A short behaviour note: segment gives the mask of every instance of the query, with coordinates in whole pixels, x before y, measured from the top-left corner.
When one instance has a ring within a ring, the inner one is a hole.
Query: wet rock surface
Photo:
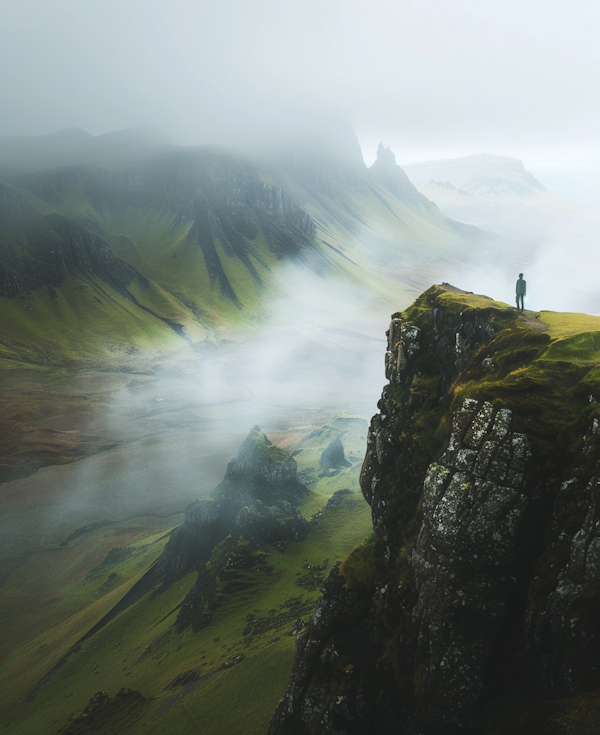
[[[551,695],[564,698],[586,691],[600,689],[600,490],[595,476],[585,489],[583,509],[587,511],[581,528],[569,539],[563,531],[555,542],[553,551],[564,550],[564,565],[556,564],[558,573],[555,584],[547,593],[537,585],[539,578],[534,579],[525,618],[525,629],[528,635],[530,675],[540,696]]]

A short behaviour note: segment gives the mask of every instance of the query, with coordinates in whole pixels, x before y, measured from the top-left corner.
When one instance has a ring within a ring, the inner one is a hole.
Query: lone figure
[[[526,282],[523,278],[523,273],[519,273],[519,278],[516,283],[516,299],[517,309],[524,310],[524,297],[526,294]]]

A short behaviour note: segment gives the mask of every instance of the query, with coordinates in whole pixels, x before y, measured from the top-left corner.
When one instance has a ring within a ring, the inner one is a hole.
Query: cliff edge
[[[444,285],[431,287],[405,312],[394,314],[387,334],[386,385],[371,424],[361,478],[362,491],[372,510],[374,534],[331,571],[314,616],[298,642],[289,686],[272,719],[269,735],[363,734],[542,733],[595,732],[600,685],[600,529],[597,486],[600,463],[600,319],[586,315],[518,312],[508,306]]]

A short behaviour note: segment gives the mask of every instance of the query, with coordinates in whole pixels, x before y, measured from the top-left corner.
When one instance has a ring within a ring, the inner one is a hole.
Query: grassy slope
[[[352,494],[338,509],[324,511],[304,543],[289,543],[284,551],[269,547],[267,561],[274,569],[267,575],[262,567],[244,573],[249,589],[229,595],[221,590],[219,607],[211,624],[199,633],[176,633],[172,626],[178,606],[194,581],[193,573],[154,598],[148,595],[93,636],[41,687],[32,703],[21,699],[97,619],[101,617],[157,557],[164,546],[166,528],[124,530],[121,544],[115,536],[116,529],[101,529],[72,540],[65,549],[33,558],[0,589],[5,657],[0,666],[0,687],[4,693],[0,721],[10,723],[10,733],[55,733],[72,712],[79,715],[95,691],[106,690],[112,698],[122,686],[138,690],[153,701],[117,708],[98,723],[99,732],[148,733],[194,732],[243,734],[264,733],[271,714],[286,685],[292,661],[294,638],[289,635],[294,619],[276,621],[295,601],[305,605],[299,614],[306,618],[318,596],[318,581],[308,588],[295,583],[311,575],[305,565],[328,565],[348,552],[370,532],[370,509],[359,494]],[[333,420],[318,437],[294,443],[288,449],[298,451],[299,469],[314,469],[311,493],[302,510],[306,518],[322,508],[337,485],[356,491],[366,423],[343,416]],[[354,465],[333,478],[318,478],[318,458],[331,439],[340,434]],[[164,690],[177,675],[195,668],[202,679],[179,701],[171,698],[183,691],[182,686]],[[243,635],[251,612],[266,631]],[[112,543],[122,550],[102,566],[102,561]],[[245,657],[241,663],[221,668],[241,653]]]
[[[224,271],[243,307],[242,311],[222,293],[216,281],[211,281],[201,248],[187,238],[191,224],[177,225],[173,214],[140,208],[98,211],[90,198],[85,196],[81,180],[71,171],[64,191],[56,193],[53,207],[30,192],[19,190],[42,215],[57,211],[91,229],[108,242],[114,254],[131,265],[150,281],[144,300],[140,299],[136,290],[131,290],[139,301],[161,315],[182,323],[193,340],[197,342],[197,335],[189,332],[188,327],[195,319],[204,327],[220,329],[256,324],[271,291],[272,281],[282,263],[275,255],[261,228],[252,243],[262,260],[249,256],[263,284],[255,282],[239,258],[228,254],[217,240],[216,250]],[[394,247],[383,254],[390,259],[399,255],[397,245],[405,240],[419,244],[418,252],[411,247],[402,251],[402,257],[422,259],[425,245],[430,239],[435,250],[456,238],[451,231],[431,225],[388,194],[387,198],[400,212],[408,227],[373,195],[366,198],[351,194],[343,205],[337,205],[337,216],[331,217],[322,205],[306,205],[307,211],[316,218],[324,244],[318,254],[318,273],[335,277],[350,291],[371,297],[388,307],[399,300],[407,302],[417,294],[412,288],[399,284],[381,272],[381,263],[373,260],[377,253],[355,237],[356,228],[362,228],[363,219],[368,218],[368,228],[373,238],[393,241]],[[348,227],[341,226],[340,221],[348,222]]]
[[[0,326],[0,358],[16,359],[37,364],[71,364],[89,361],[99,364],[126,361],[134,354],[148,351],[169,352],[181,347],[183,343],[164,320],[181,325],[188,340],[198,343],[206,338],[207,332],[190,308],[157,283],[135,276],[128,289],[133,298],[128,298],[97,277],[70,274],[65,270],[63,283],[56,291],[43,287],[33,292],[24,293],[12,299],[0,297],[0,308],[4,317]],[[36,212],[43,216],[34,224],[43,231],[45,217],[59,212],[89,225],[91,214],[89,202],[83,197],[82,187],[72,182],[64,195],[68,205],[53,207],[27,190],[10,187],[24,197]],[[139,217],[139,212],[128,212],[134,224]],[[116,242],[109,242],[114,252]]]
[[[139,308],[132,302],[97,279],[82,279],[65,274],[65,279],[55,298],[51,297],[49,290],[45,288],[10,299],[0,298],[3,319],[0,328],[0,359],[44,365],[84,364],[89,361],[128,364],[140,352],[166,352],[181,347],[184,343],[167,324]],[[138,294],[141,303],[152,300],[152,296],[163,297],[164,311],[172,317],[182,317],[171,306],[168,296],[152,294],[151,289],[136,283],[131,291]],[[199,337],[200,327],[196,325],[191,327]]]
[[[282,176],[283,185],[292,191],[317,224],[320,238],[324,243],[328,243],[362,267],[405,285],[431,283],[440,273],[440,263],[461,259],[473,245],[473,241],[450,224],[447,216],[435,207],[431,209],[415,204],[408,206],[384,188],[373,184],[365,191],[345,190],[340,200],[334,200],[306,188],[288,176]],[[415,298],[419,291],[413,290],[410,298]]]
[[[140,302],[159,315],[183,324],[187,331],[192,326],[191,338],[194,342],[204,337],[201,327],[193,322],[217,324],[240,317],[239,310],[216,289],[211,286],[201,249],[193,246],[186,240],[191,223],[175,227],[174,216],[146,209],[129,207],[117,212],[98,212],[90,199],[85,196],[82,182],[72,173],[68,179],[68,186],[57,198],[53,207],[27,190],[18,190],[41,215],[56,211],[92,229],[106,241],[115,255],[131,265],[151,283],[147,285],[137,280],[131,291]],[[140,290],[144,292],[139,299]]]
[[[198,246],[186,240],[190,224],[174,228],[172,218],[143,212],[127,212],[127,216],[116,219],[106,219],[94,210],[89,201],[82,208],[74,211],[66,206],[62,211],[78,218],[93,217],[102,228],[103,235],[117,256],[129,263],[150,280],[156,282],[199,313],[202,320],[218,329],[229,326],[252,324],[262,313],[263,299],[269,296],[271,282],[281,264],[269,246],[264,233],[260,230],[253,243],[265,266],[253,257],[252,262],[263,284],[256,283],[240,260],[228,255],[217,241],[216,249],[226,275],[244,308],[244,313],[222,294],[217,285],[211,282],[202,251]],[[392,303],[394,296],[398,297],[399,286],[387,278],[372,272],[372,264],[364,254],[360,261],[352,262],[343,257],[349,232],[341,231],[327,240],[334,248],[325,247],[320,254],[320,269],[340,279],[347,288],[368,293]]]
[[[187,240],[192,222],[177,226],[174,214],[143,208],[128,207],[114,211],[110,209],[98,211],[90,198],[85,196],[82,182],[73,171],[68,177],[68,186],[59,194],[54,204],[56,210],[86,226],[90,227],[109,243],[114,254],[131,265],[152,282],[171,294],[196,313],[203,323],[216,327],[236,323],[247,324],[249,316],[259,311],[262,288],[250,276],[243,264],[229,255],[217,244],[217,251],[226,273],[247,313],[242,313],[220,290],[217,284],[211,282],[202,251],[199,246]],[[253,263],[261,279],[268,279],[268,270],[276,265],[277,259],[268,245],[263,233],[259,232],[253,243],[267,267],[253,259]],[[28,191],[28,201],[41,212],[47,213],[49,205]]]

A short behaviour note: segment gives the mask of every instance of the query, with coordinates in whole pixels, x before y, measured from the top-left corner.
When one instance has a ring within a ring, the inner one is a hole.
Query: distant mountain
[[[142,309],[142,322],[154,316],[160,330],[166,324],[181,338],[197,343],[212,330],[234,325],[243,326],[262,318],[277,275],[285,263],[317,279],[333,278],[350,304],[374,299],[385,312],[399,298],[407,302],[416,289],[442,277],[451,263],[461,262],[490,238],[486,233],[451,220],[413,186],[389,149],[379,147],[377,161],[367,170],[355,135],[348,129],[315,130],[301,139],[292,139],[287,150],[250,157],[213,147],[169,148],[165,140],[150,130],[126,130],[97,138],[75,129],[33,139],[17,138],[0,140],[0,160],[8,199],[0,206],[0,232],[5,233],[0,249],[0,293],[10,300],[48,286],[58,295],[69,279],[86,273],[117,293],[110,296]],[[38,330],[49,310],[39,302],[34,332],[43,343],[47,329]],[[12,319],[4,324],[1,339],[15,349],[21,338],[11,332]],[[107,276],[106,265],[128,275],[116,280]],[[82,267],[82,247],[96,265]],[[75,315],[86,310],[76,305],[78,291],[71,288]],[[14,220],[15,197],[23,204],[19,218]],[[59,243],[59,230],[78,247]]]
[[[408,176],[421,193],[433,201],[441,209],[450,216],[508,237],[543,238],[547,224],[545,216],[531,218],[532,210],[545,210],[551,201],[555,206],[557,200],[524,166],[520,160],[512,158],[487,154],[479,154],[461,158],[410,164],[405,167]]]
[[[600,232],[600,211],[596,208],[581,206],[558,197],[543,186],[524,166],[520,160],[508,157],[480,154],[462,158],[405,165],[408,176],[421,193],[433,201],[448,216],[500,235],[504,239],[502,248],[482,249],[479,266],[471,263],[478,271],[466,269],[458,276],[449,273],[449,278],[467,288],[482,288],[500,298],[511,300],[518,271],[527,270],[531,276],[531,308],[550,308],[568,311],[600,311],[596,281],[592,275]],[[490,263],[494,264],[495,281],[487,278]]]
[[[421,193],[427,197],[449,216],[507,237],[525,238],[532,245],[541,244],[545,241],[548,229],[555,225],[558,219],[573,215],[581,208],[557,197],[546,189],[518,159],[482,153],[462,158],[411,164],[404,166],[408,176]]]
[[[172,147],[166,136],[157,129],[141,126],[113,132],[98,136],[93,136],[78,128],[71,128],[40,136],[0,136],[0,175],[16,171],[37,171],[50,168],[77,165],[88,163],[107,163],[135,157],[154,151]]]
[[[530,197],[540,193],[547,193],[547,189],[527,170],[519,159],[482,153],[462,158],[427,162],[406,165],[405,169],[411,181],[420,189],[426,186],[442,183],[449,183],[475,197]]]

